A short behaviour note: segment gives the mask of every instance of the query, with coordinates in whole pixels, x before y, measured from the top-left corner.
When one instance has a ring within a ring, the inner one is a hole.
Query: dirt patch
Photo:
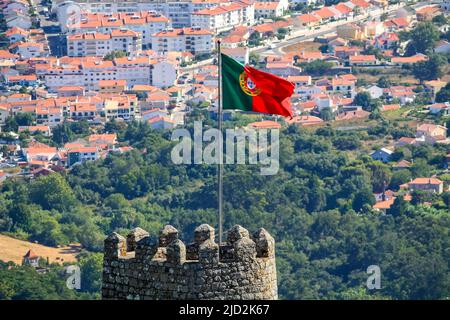
[[[48,257],[50,263],[76,262],[77,261],[76,256],[81,250],[81,246],[77,244],[58,248],[50,247],[26,241],[15,239],[11,237],[0,234],[0,260],[7,262],[12,261],[18,264],[22,264],[22,258],[28,251],[30,249],[37,255],[45,259]]]
[[[300,42],[283,48],[282,51],[286,53],[294,52],[298,52],[303,50],[307,52],[316,51],[318,51],[320,46],[323,45],[320,43],[311,41],[307,41],[305,42]]]

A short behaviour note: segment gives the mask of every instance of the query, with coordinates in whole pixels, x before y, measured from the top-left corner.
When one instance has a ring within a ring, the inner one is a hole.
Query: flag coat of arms
[[[227,55],[221,54],[222,90],[222,105],[223,109],[237,109],[245,111],[250,111],[269,114],[274,114],[292,117],[292,112],[290,98],[294,91],[294,84],[284,79],[269,73],[263,72],[249,66],[244,66]]]

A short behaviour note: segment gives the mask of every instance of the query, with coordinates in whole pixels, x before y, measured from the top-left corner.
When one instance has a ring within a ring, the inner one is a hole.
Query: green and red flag
[[[273,114],[292,117],[292,112],[290,98],[294,91],[294,84],[284,79],[269,73],[263,72],[249,66],[244,66],[227,55],[221,54],[222,90],[222,105],[223,109],[237,109],[245,111],[250,111],[262,113]]]

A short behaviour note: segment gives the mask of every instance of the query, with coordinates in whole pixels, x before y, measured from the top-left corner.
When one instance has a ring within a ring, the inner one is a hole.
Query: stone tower
[[[248,230],[237,225],[228,231],[226,243],[218,244],[214,242],[214,228],[204,223],[195,229],[193,242],[186,246],[178,237],[178,232],[173,226],[167,225],[161,231],[157,243],[151,243],[149,234],[141,228],[136,228],[125,238],[115,232],[105,240],[104,253],[102,295],[102,299],[249,299],[277,299],[277,285],[274,240],[266,230],[262,228],[250,236]]]

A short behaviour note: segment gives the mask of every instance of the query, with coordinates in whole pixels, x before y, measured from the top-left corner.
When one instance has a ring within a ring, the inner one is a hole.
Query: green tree
[[[316,76],[320,76],[324,75],[333,67],[333,63],[327,61],[319,60],[314,60],[314,61],[307,63],[302,64],[303,70],[308,74],[310,74]]]
[[[103,59],[105,61],[112,61],[117,58],[127,57],[127,52],[119,50],[115,50],[105,55]]]
[[[416,53],[420,53],[427,54],[432,52],[436,42],[439,40],[440,36],[439,30],[430,22],[420,22],[410,33],[410,42],[411,50]]]
[[[422,82],[426,80],[431,80],[439,78],[443,76],[443,68],[446,64],[446,59],[441,55],[432,54],[428,60],[419,62],[412,65],[412,72],[414,76]]]
[[[30,200],[40,205],[46,210],[50,210],[54,209],[64,211],[70,210],[77,202],[71,188],[65,179],[59,174],[53,174],[46,176],[42,176],[32,182],[30,186]]]
[[[363,110],[370,111],[372,111],[378,107],[379,102],[376,100],[371,98],[370,94],[368,92],[364,91],[365,92],[359,92],[355,97],[352,103],[358,106],[361,106]]]
[[[100,292],[103,267],[103,255],[99,253],[90,253],[86,255],[81,257],[79,261],[81,274],[81,290],[93,293]]]
[[[436,95],[436,101],[439,102],[446,102],[450,101],[450,82],[446,84],[446,86],[441,89]]]

